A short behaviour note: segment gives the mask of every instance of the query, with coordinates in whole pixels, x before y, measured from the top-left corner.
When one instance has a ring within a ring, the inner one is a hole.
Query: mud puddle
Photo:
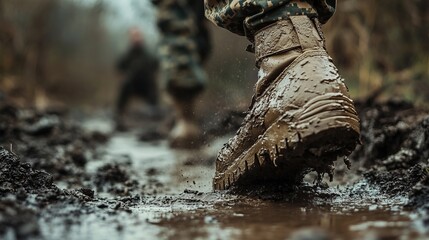
[[[61,218],[57,218],[48,222],[41,221],[42,233],[48,239],[111,239],[171,239],[284,239],[292,235],[309,236],[313,239],[425,239],[404,212],[387,209],[357,209],[350,211],[333,212],[331,207],[312,207],[282,203],[267,204],[256,202],[243,204],[236,202],[227,206],[213,206],[213,202],[204,202],[197,204],[189,204],[190,199],[182,200],[186,203],[179,203],[175,202],[168,205],[160,205],[159,201],[164,201],[159,199],[150,205],[142,202],[140,207],[131,208],[131,213],[124,212],[112,215],[108,212],[92,213],[75,218],[73,222],[68,222]],[[170,195],[171,199],[179,196]]]

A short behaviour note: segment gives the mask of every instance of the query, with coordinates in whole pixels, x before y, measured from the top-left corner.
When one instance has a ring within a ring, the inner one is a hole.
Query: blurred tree
[[[48,34],[50,23],[50,16],[54,8],[57,1],[51,0],[39,0],[33,8],[34,12],[32,16],[26,38],[25,76],[24,80],[26,88],[26,95],[35,101],[37,101],[37,97],[43,97],[43,88],[45,85],[47,74],[46,75],[47,47],[50,43],[49,32]]]
[[[429,32],[426,28],[429,24],[429,1],[423,0],[404,1],[398,0],[381,0],[377,1],[365,0],[344,0],[339,3],[337,14],[326,27],[328,31],[328,47],[340,68],[344,69],[348,72],[347,77],[358,80],[359,86],[355,94],[360,95],[366,95],[380,87],[386,85],[391,86],[391,92],[414,98],[418,97],[419,92],[407,92],[407,85],[411,86],[416,83],[415,79],[419,76],[429,82],[428,65],[429,43]]]
[[[3,74],[8,71],[10,70],[13,61],[14,43],[13,45],[14,38],[13,27],[12,29],[11,23],[8,22],[4,15],[4,13],[3,0],[0,0],[0,51],[1,61],[0,68],[1,74]]]
[[[103,79],[106,66],[101,67],[97,64],[101,62],[108,64],[103,60],[107,54],[103,54],[110,46],[103,45],[105,31],[102,20],[103,5],[100,1],[90,6],[82,5],[77,1],[40,0],[36,1],[20,0],[0,0],[0,46],[1,66],[0,87],[10,95],[21,102],[25,102],[42,106],[46,105],[48,97],[69,101],[82,98],[85,94],[93,96]]]

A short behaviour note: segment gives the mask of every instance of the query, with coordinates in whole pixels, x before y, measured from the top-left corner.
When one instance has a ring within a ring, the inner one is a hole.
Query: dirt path
[[[87,165],[88,173],[97,174],[95,170],[107,164],[115,164],[129,166],[131,176],[139,181],[140,198],[133,199],[133,195],[124,198],[101,192],[94,201],[84,203],[87,212],[76,206],[65,207],[61,203],[58,209],[49,209],[40,221],[42,235],[50,239],[66,238],[71,239],[133,239],[137,236],[142,236],[146,239],[168,238],[181,239],[201,238],[218,239],[264,239],[283,238],[301,228],[308,232],[320,230],[319,236],[331,232],[342,238],[378,236],[389,237],[401,235],[408,238],[418,234],[418,229],[413,226],[408,213],[401,209],[407,199],[401,198],[392,199],[377,192],[373,189],[368,190],[373,196],[362,196],[357,202],[355,198],[343,196],[344,186],[337,189],[323,190],[310,188],[292,194],[286,193],[280,197],[262,192],[252,197],[234,195],[226,193],[213,193],[211,189],[211,179],[213,175],[213,162],[208,160],[214,153],[209,149],[199,152],[175,152],[168,148],[164,141],[155,144],[138,142],[136,133],[113,135],[106,147],[102,147],[104,153],[102,158]],[[199,157],[206,155],[206,159]]]
[[[368,138],[372,140],[352,154],[353,167],[349,172],[339,160],[334,181],[328,184],[315,185],[311,182],[316,176],[309,175],[301,186],[267,186],[237,193],[212,191],[211,184],[216,153],[228,137],[218,138],[199,151],[176,151],[169,149],[165,140],[146,142],[139,140],[139,131],[108,134],[110,126],[105,120],[91,119],[83,124],[84,128],[80,129],[42,115],[29,122],[33,129],[24,130],[23,125],[13,125],[15,130],[6,134],[15,146],[15,156],[11,151],[1,148],[0,203],[0,234],[5,239],[276,239],[425,239],[429,237],[424,204],[427,189],[426,160],[420,160],[427,152],[424,144],[429,138],[425,134],[424,115],[416,113],[411,121],[386,121],[396,114],[409,114],[409,110],[398,110],[394,113],[387,111],[385,105],[380,108],[376,106],[363,110],[361,114],[372,114],[369,121],[363,120],[364,139]],[[386,136],[395,131],[400,140],[386,142]],[[382,149],[387,143],[392,148]],[[66,134],[70,135],[64,139],[58,138]]]

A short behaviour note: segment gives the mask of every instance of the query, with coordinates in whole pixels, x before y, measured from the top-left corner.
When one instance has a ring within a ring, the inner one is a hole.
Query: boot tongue
[[[272,55],[289,51],[296,48],[300,48],[303,50],[324,47],[324,40],[320,28],[320,24],[315,18],[313,21],[303,14],[299,16],[291,16],[289,19],[277,21],[277,22],[259,30],[255,35],[254,41],[255,43],[255,47],[256,65],[259,66],[261,60]]]
[[[282,20],[284,21],[279,21],[262,29],[256,33],[255,38],[255,50],[256,64],[259,68],[261,60],[267,57],[281,52],[285,52],[300,47],[299,39],[293,25],[290,20]]]
[[[299,16],[291,16],[290,19],[279,21],[262,29],[255,34],[255,46],[256,66],[260,69],[258,75],[258,81],[255,88],[256,92],[256,96],[259,96],[284,69],[298,56],[304,51],[312,49],[323,48],[324,46],[324,41],[319,28],[315,27],[319,25],[319,24],[316,18],[314,22],[304,15]]]

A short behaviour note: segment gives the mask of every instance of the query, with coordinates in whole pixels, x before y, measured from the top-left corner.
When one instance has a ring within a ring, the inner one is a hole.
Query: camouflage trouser
[[[255,32],[265,26],[282,19],[286,19],[290,16],[301,15],[308,15],[310,18],[317,17],[321,23],[325,23],[334,13],[336,5],[336,0],[205,0],[206,17],[217,25],[240,35],[246,35],[251,41]]]
[[[204,5],[202,0],[197,1],[193,0],[153,0],[158,9],[158,26],[161,33],[161,74],[164,80],[163,83],[168,93],[178,100],[185,98],[192,98],[204,89],[206,80],[206,75],[203,69],[202,65],[210,51],[210,45],[208,32],[204,23]]]

